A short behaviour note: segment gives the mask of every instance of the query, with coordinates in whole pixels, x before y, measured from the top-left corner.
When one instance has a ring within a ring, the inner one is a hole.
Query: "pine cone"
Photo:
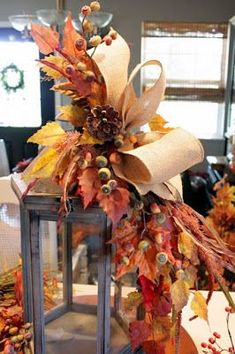
[[[108,105],[98,106],[94,107],[88,115],[86,120],[87,124],[87,128],[90,134],[91,135],[96,138],[103,141],[108,141],[113,139],[116,135],[120,134],[122,126],[122,120],[119,116],[118,112],[116,112],[112,106]]]

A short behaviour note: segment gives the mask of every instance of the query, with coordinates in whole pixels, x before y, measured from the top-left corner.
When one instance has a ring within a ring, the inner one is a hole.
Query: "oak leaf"
[[[84,41],[84,39],[75,29],[72,20],[72,16],[69,14],[66,20],[64,28],[63,37],[63,49],[69,56],[76,57],[83,56],[86,49],[86,46],[83,51],[80,51],[76,49],[76,41],[78,41],[80,39]]]
[[[171,286],[170,292],[171,294],[172,302],[175,307],[176,312],[180,312],[187,303],[188,302],[189,294],[189,285],[184,280],[178,279],[180,280],[176,280]]]
[[[60,114],[57,118],[58,120],[67,121],[71,123],[76,127],[81,127],[84,125],[87,114],[82,107],[77,106],[79,105],[73,104],[71,105],[59,106],[58,108],[60,112]]]
[[[167,133],[174,129],[166,126],[167,122],[168,123],[161,115],[157,114],[156,116],[152,118],[149,124],[150,128],[152,131],[156,131],[162,133]]]
[[[112,220],[113,226],[115,228],[122,217],[123,215],[127,214],[129,202],[129,191],[125,188],[118,187],[117,189],[112,191],[109,195],[105,195],[100,191],[97,195],[97,199],[101,208],[105,211],[109,218]]]
[[[131,343],[132,350],[135,351],[135,349],[136,349],[146,341],[151,334],[151,325],[147,323],[144,321],[134,321],[130,323],[129,328]]]
[[[203,296],[200,291],[196,291],[194,294],[194,296],[191,303],[191,308],[197,316],[205,320],[206,321],[208,321],[208,312],[206,300]]]
[[[39,61],[39,66],[44,73],[48,76],[55,80],[59,80],[60,79],[64,76],[63,73],[64,68],[68,63],[64,58],[60,56],[51,55],[46,57],[41,61]],[[46,65],[48,64],[52,64],[52,66]]]
[[[65,132],[58,123],[54,122],[49,122],[44,126],[40,129],[27,140],[28,143],[34,143],[39,144],[45,146],[51,146],[53,145],[61,139],[65,134]]]
[[[59,45],[59,33],[55,31],[54,31],[50,28],[34,23],[32,23],[31,26],[31,34],[34,40],[38,46],[41,53],[47,55],[53,52]]]
[[[92,168],[86,168],[83,172],[81,176],[79,178],[79,185],[81,189],[81,192],[83,200],[84,208],[87,208],[89,204],[93,201],[99,190],[101,185],[100,180],[98,176],[98,169],[94,167],[90,167]]]

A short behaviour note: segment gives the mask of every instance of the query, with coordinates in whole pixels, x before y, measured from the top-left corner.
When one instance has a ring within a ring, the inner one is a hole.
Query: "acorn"
[[[157,253],[156,257],[156,261],[161,265],[165,265],[168,261],[168,257],[166,253],[164,252],[161,252]]]
[[[164,213],[160,212],[161,213],[157,213],[156,216],[156,220],[158,224],[164,224],[166,220],[166,217]]]
[[[99,2],[97,1],[93,1],[90,3],[90,7],[92,11],[99,11],[101,7]]]
[[[149,241],[145,240],[141,240],[138,245],[138,249],[142,251],[147,251],[149,249],[150,245]]]
[[[111,172],[108,168],[104,167],[104,168],[99,169],[98,174],[100,179],[103,180],[109,180],[111,176]]]
[[[108,163],[108,161],[106,157],[101,155],[99,156],[97,156],[96,159],[96,166],[100,168],[106,167]]]
[[[125,256],[121,258],[121,264],[125,265],[129,265],[130,261],[128,257]]]
[[[110,194],[112,190],[110,186],[108,184],[104,184],[103,186],[102,184],[101,190],[103,194],[108,195]]]
[[[118,184],[116,180],[112,179],[110,180],[109,180],[107,184],[108,184],[109,187],[110,185],[111,190],[115,190],[116,189]]]

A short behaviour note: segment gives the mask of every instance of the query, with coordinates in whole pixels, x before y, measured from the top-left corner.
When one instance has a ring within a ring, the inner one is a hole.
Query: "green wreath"
[[[7,66],[1,71],[1,81],[3,86],[5,90],[9,93],[12,91],[15,92],[19,89],[23,89],[25,84],[24,79],[24,71],[19,69],[15,64],[11,64]]]

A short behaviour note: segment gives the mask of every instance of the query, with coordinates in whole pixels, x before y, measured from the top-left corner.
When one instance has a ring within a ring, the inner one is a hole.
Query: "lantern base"
[[[66,353],[73,354],[83,353],[96,354],[96,333],[97,319],[96,315],[72,312],[67,312],[67,313],[56,319],[46,325],[46,354],[62,354]],[[114,318],[111,318],[111,354],[119,354],[123,349],[127,347],[129,340],[128,336]]]

